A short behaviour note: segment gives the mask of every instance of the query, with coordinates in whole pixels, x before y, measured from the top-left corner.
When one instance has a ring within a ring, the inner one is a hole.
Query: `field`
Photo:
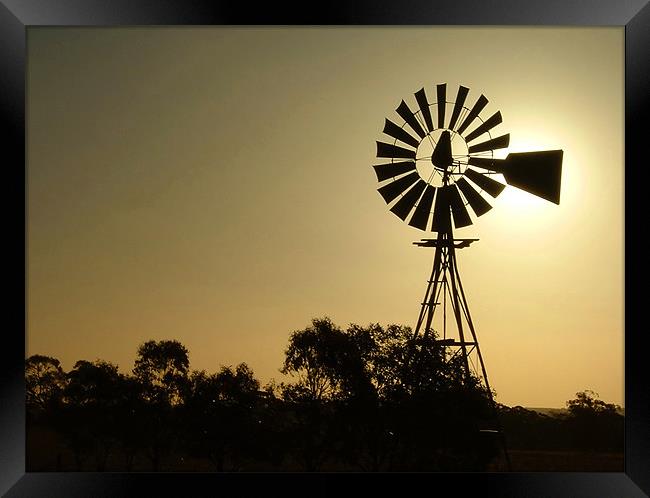
[[[512,472],[624,472],[624,453],[585,451],[551,451],[516,449],[509,449]],[[79,466],[72,452],[67,449],[63,440],[51,431],[35,427],[27,439],[27,470],[31,472],[72,471],[98,471],[93,458],[85,458]],[[193,458],[188,456],[168,455],[162,468],[163,471],[181,472],[215,472],[214,465],[206,459]],[[124,456],[116,451],[106,461],[106,471],[124,471]],[[253,462],[242,462],[242,471],[300,471],[298,467],[291,469],[286,464],[281,468],[260,468]],[[151,463],[141,454],[137,454],[133,461],[132,472],[151,472]],[[506,470],[504,460],[500,459],[489,466],[487,470],[493,472],[501,472]],[[335,467],[322,469],[336,471]]]

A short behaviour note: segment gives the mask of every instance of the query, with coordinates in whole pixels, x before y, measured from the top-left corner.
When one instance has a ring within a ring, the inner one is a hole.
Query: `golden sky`
[[[213,371],[245,360],[263,382],[283,379],[279,371],[290,332],[308,326],[312,317],[330,316],[337,324],[399,323],[415,326],[434,251],[411,245],[426,234],[404,223],[390,212],[379,194],[372,166],[384,123],[400,102],[424,86],[432,99],[436,83],[447,83],[449,101],[460,84],[470,88],[469,103],[483,93],[489,100],[485,116],[500,110],[504,119],[497,131],[510,134],[509,152],[555,149],[564,150],[561,202],[558,206],[509,186],[492,204],[495,208],[455,235],[481,239],[458,253],[460,270],[491,384],[501,404],[559,408],[579,390],[593,389],[606,401],[623,404],[623,206],[624,28],[457,27],[203,28],[40,28],[28,29],[27,182],[27,353],[57,356],[67,370],[79,359],[105,359],[130,372],[138,345],[148,339],[178,339],[189,348],[192,368]]]

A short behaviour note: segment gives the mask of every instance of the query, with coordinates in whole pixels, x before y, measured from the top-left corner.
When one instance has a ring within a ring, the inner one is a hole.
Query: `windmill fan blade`
[[[469,90],[468,87],[460,86],[457,95],[456,100],[450,121],[449,125],[449,129],[453,130],[459,117]]]
[[[502,172],[504,167],[505,160],[501,159],[488,158],[474,157],[470,157],[468,161],[468,165],[473,165],[481,168],[490,170],[498,172]]]
[[[420,200],[408,225],[418,228],[422,230],[426,230],[428,222],[436,188],[428,184]]]
[[[489,118],[464,138],[467,143],[473,140],[482,134],[490,130],[502,122],[502,117],[500,111],[497,112]]]
[[[437,193],[435,203],[432,221],[432,226],[431,230],[437,232],[449,230],[451,227],[449,192],[452,186],[445,186],[437,189]]]
[[[506,147],[509,145],[509,134],[506,134],[469,147],[468,151],[471,155],[471,153],[483,152]]]
[[[446,84],[437,84],[437,100],[438,106],[437,104],[438,114],[438,128],[444,128],[445,115],[446,103]]]
[[[472,221],[460,195],[456,186],[457,185],[450,185],[449,195],[451,208],[453,214],[454,224],[456,228],[464,227],[472,224]]]
[[[560,204],[561,175],[563,150],[544,151],[519,153],[511,153],[506,157],[503,174],[508,184],[519,188],[554,203]]]
[[[397,215],[400,219],[405,220],[415,205],[427,185],[421,178],[411,189],[402,196],[402,198],[389,210]]]
[[[424,120],[428,130],[433,131],[434,127],[432,121],[429,105],[424,88],[415,93],[416,100],[418,104],[422,114]]]
[[[506,186],[483,174],[471,169],[467,169],[465,172],[465,176],[466,176],[481,188],[493,197],[497,197],[501,193]]]
[[[390,158],[398,158],[415,159],[417,153],[413,150],[406,149],[392,144],[388,144],[383,142],[377,142],[377,157]]]
[[[377,165],[373,166],[378,180],[380,182],[389,178],[395,177],[407,172],[411,171],[416,169],[416,164],[412,161],[407,161],[405,162],[400,162]]]
[[[477,216],[481,216],[490,210],[493,207],[463,178],[459,178],[456,183],[462,192]]]
[[[483,95],[481,95],[463,122],[460,126],[457,131],[462,134],[467,127],[473,122],[482,110],[488,103],[488,99]]]
[[[415,171],[378,189],[379,192],[387,203],[389,203],[397,197],[414,183],[420,179],[419,174]]]
[[[402,100],[400,106],[395,110],[413,130],[423,139],[426,135],[420,124],[404,100]]]
[[[408,133],[408,132],[391,121],[386,118],[383,132],[392,137],[416,148],[419,146],[420,141]]]

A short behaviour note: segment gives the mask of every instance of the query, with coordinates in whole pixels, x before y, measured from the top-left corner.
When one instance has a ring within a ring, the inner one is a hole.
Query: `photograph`
[[[624,414],[623,299],[624,30],[619,27],[224,27],[37,27],[27,31],[27,190],[26,469],[31,472],[93,471],[160,472],[623,471]]]

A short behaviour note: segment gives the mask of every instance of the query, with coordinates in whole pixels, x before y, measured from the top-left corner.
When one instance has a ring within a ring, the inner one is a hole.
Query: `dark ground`
[[[533,450],[512,448],[508,451],[511,463],[511,470],[515,472],[624,472],[624,456],[622,452],[559,450]],[[50,430],[41,428],[33,428],[27,439],[27,472],[78,471],[74,456],[57,434]],[[168,455],[163,464],[162,472],[214,472],[215,468],[209,460],[190,457],[185,455]],[[242,462],[240,471],[251,472],[263,471],[280,472],[301,471],[300,467],[287,462],[281,467],[271,467],[266,462],[262,465],[251,462]],[[106,471],[124,471],[124,456],[116,450],[108,459]],[[151,463],[144,455],[138,454],[133,463],[133,472],[151,472]],[[499,472],[507,470],[503,458],[498,458],[486,470]],[[83,461],[81,471],[96,471],[95,461],[91,456]],[[325,465],[322,471],[339,471],[344,470],[332,465]]]

